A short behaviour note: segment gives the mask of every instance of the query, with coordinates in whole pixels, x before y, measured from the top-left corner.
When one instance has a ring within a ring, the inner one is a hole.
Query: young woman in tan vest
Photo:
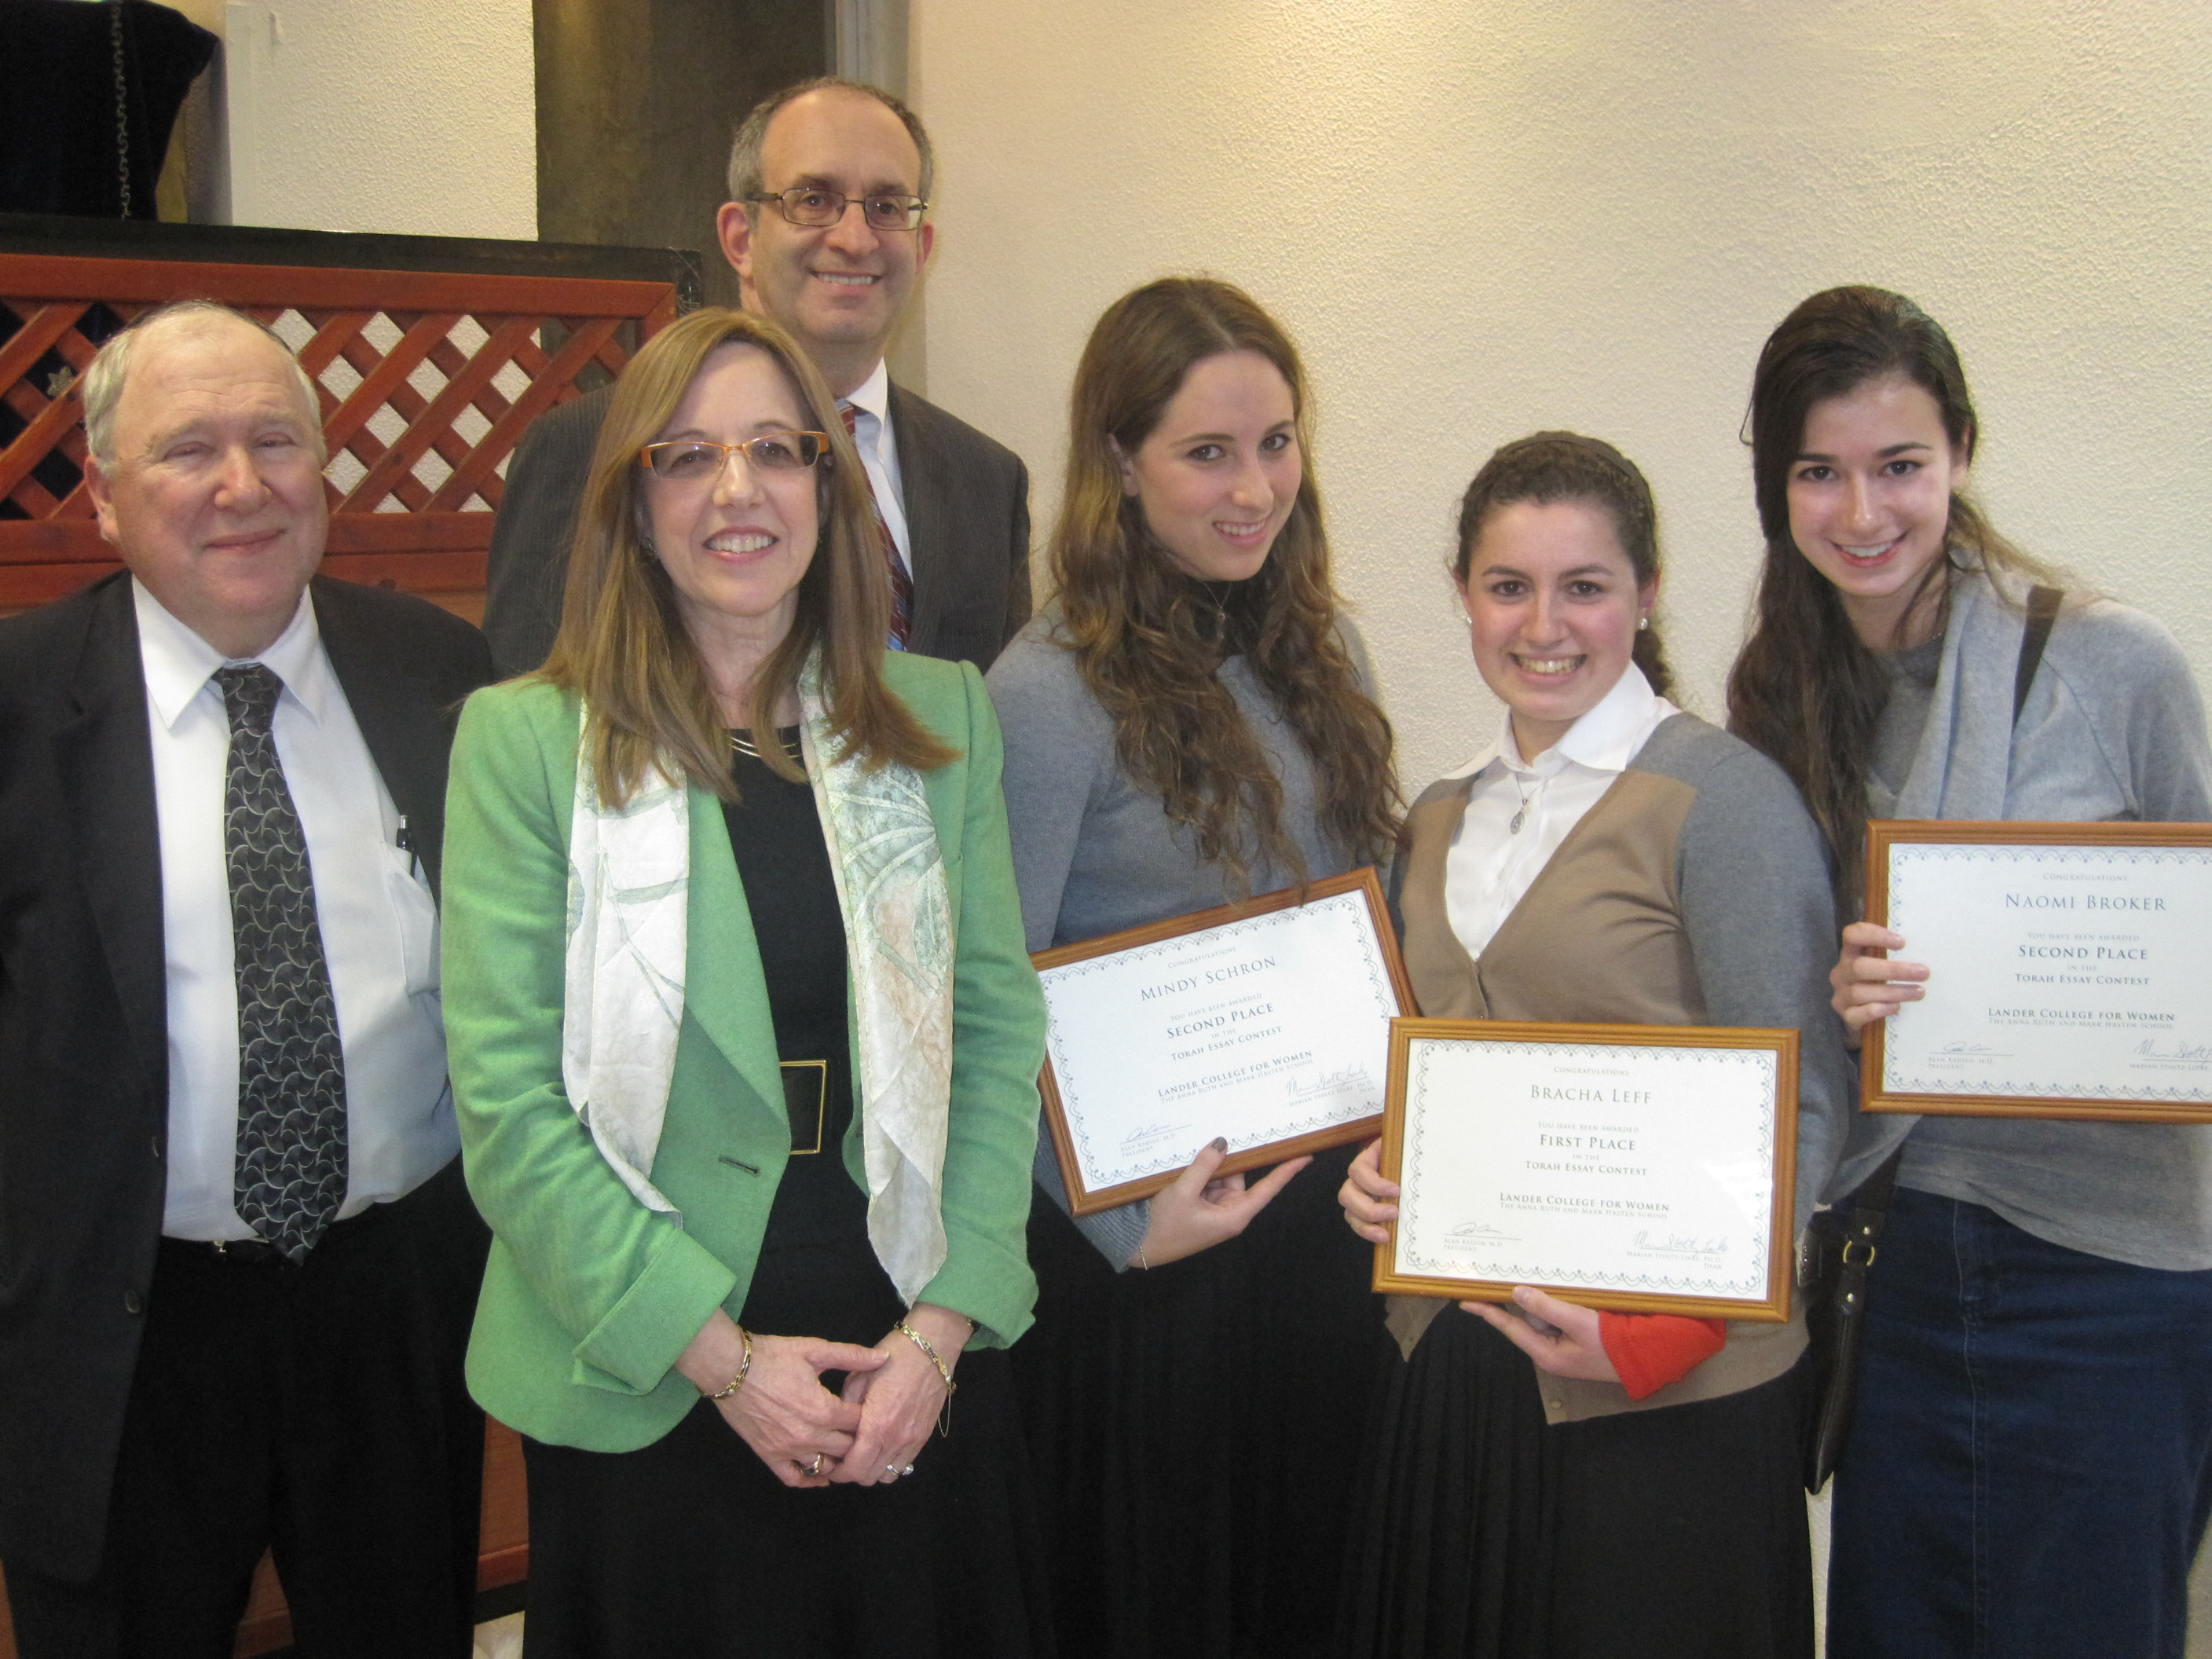
[[[1495,745],[1425,792],[1410,812],[1394,879],[1407,964],[1424,1015],[1465,1018],[1802,1028],[1798,1212],[1832,1166],[1849,1103],[1850,1071],[1826,994],[1833,923],[1824,848],[1789,781],[1763,756],[1665,700],[1669,678],[1651,622],[1660,579],[1655,507],[1641,473],[1611,446],[1569,433],[1540,433],[1498,450],[1467,490],[1453,571],[1478,669],[1508,711]],[[1813,1653],[1809,1556],[1799,1457],[1801,1318],[1781,1326],[1601,1313],[1523,1287],[1516,1309],[1394,1297],[1389,1322],[1404,1355],[1374,1433],[1342,1648],[1366,1655],[1761,1659]],[[1371,1146],[1354,1163],[1340,1195],[1354,1232],[1382,1243],[1397,1211]]]

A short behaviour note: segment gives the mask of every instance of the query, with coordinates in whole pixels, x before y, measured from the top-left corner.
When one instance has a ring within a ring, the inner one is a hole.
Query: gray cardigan
[[[1083,682],[1070,651],[1054,640],[1058,611],[1048,606],[1011,641],[986,677],[1005,741],[1004,786],[1028,946],[1034,952],[1219,905],[1230,898],[1223,868],[1200,861],[1187,830],[1169,822],[1159,799],[1128,779],[1115,757],[1114,724]],[[1218,675],[1264,750],[1283,789],[1282,825],[1306,861],[1308,877],[1324,879],[1352,867],[1344,853],[1327,842],[1316,824],[1311,761],[1240,656],[1224,661]],[[1079,1218],[1079,1224],[1117,1271],[1125,1267],[1148,1225],[1149,1203],[1140,1201]],[[1066,1209],[1065,1188],[1049,1140],[1042,1139],[1035,1167],[1038,1183]],[[1251,872],[1249,890],[1256,895],[1286,885],[1294,877],[1263,860]],[[1371,683],[1356,631],[1340,619],[1339,628],[1364,684]]]
[[[2046,821],[2212,821],[2212,767],[2202,701],[2178,643],[2157,621],[2136,610],[2100,599],[2069,602],[2061,613],[2016,726],[2011,708],[2024,615],[1978,573],[1961,578],[1954,589],[1936,684],[1893,812],[1899,818]],[[2212,1267],[2212,1127],[1951,1116],[1861,1116],[1828,1195],[1847,1194],[1908,1135],[1902,1185],[1985,1206],[2028,1232],[2065,1247],[2148,1267],[2193,1271]]]

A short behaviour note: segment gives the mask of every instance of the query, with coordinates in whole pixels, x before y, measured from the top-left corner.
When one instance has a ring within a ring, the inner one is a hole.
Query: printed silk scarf
[[[810,663],[800,681],[802,758],[816,799],[848,945],[871,1246],[909,1304],[941,1268],[947,1250],[940,1202],[951,1066],[953,933],[941,853],[919,774],[896,763],[870,770],[832,748],[817,663]],[[570,840],[562,1077],[571,1103],[605,1158],[642,1204],[673,1215],[676,1209],[649,1177],[665,1116],[684,1004],[690,847],[690,792],[655,769],[625,805],[606,810],[580,750]]]

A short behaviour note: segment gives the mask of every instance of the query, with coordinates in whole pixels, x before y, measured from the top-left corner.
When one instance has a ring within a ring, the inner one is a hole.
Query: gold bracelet
[[[920,1348],[937,1370],[946,1391],[939,1413],[939,1431],[940,1437],[950,1437],[950,1403],[957,1386],[950,1369],[930,1341],[902,1321],[896,1328]],[[974,1322],[969,1322],[972,1333]]]
[[[896,1328],[924,1352],[939,1373],[949,1396],[957,1390],[957,1384],[950,1369],[929,1340],[906,1323],[902,1322]]]
[[[739,1331],[744,1345],[740,1366],[732,1379],[720,1389],[707,1396],[709,1401],[719,1401],[734,1395],[742,1387],[747,1379],[752,1358],[752,1340],[749,1331],[739,1326]]]

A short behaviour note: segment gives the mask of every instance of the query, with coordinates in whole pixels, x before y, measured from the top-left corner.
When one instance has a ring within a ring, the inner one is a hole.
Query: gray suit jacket
[[[1030,614],[1026,467],[1012,452],[932,404],[894,385],[889,398],[909,535],[915,605],[908,647],[916,653],[988,666]],[[557,630],[568,556],[583,487],[611,389],[602,389],[556,407],[536,421],[524,435],[509,468],[490,546],[484,626],[501,675],[525,673],[544,662]]]

